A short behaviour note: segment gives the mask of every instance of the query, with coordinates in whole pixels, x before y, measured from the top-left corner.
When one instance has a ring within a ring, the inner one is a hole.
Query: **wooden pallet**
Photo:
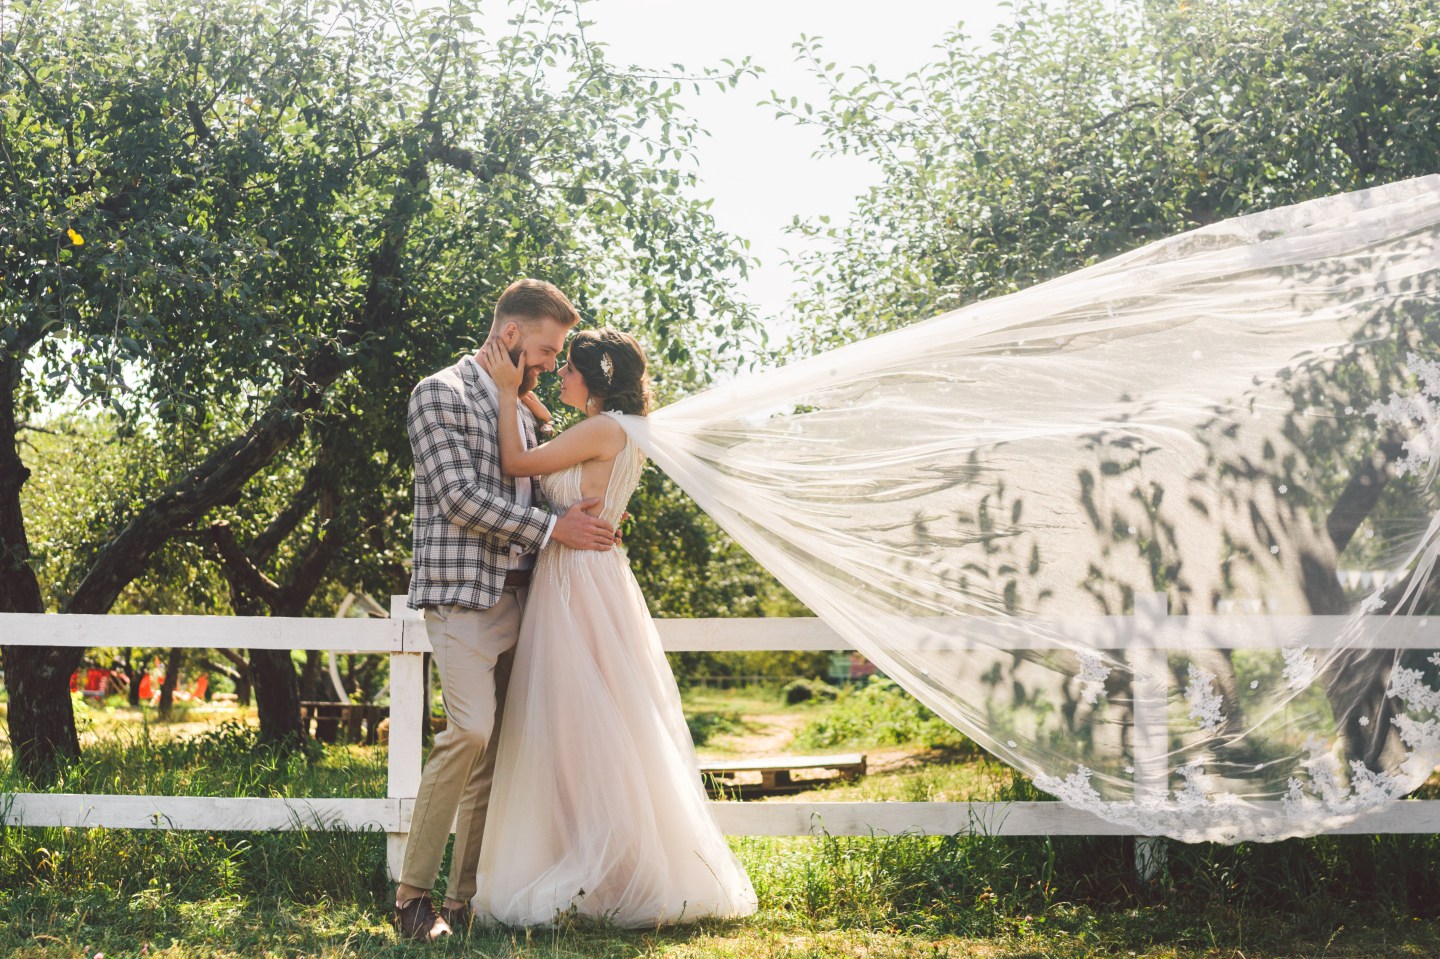
[[[826,756],[799,756],[726,760],[699,764],[707,788],[713,796],[745,799],[753,796],[776,795],[801,792],[827,782],[855,780],[867,772],[867,757],[858,753]],[[828,773],[833,775],[794,777],[800,771]],[[759,782],[755,782],[750,776],[759,773]]]
[[[352,743],[376,744],[379,723],[389,716],[389,706],[332,702],[301,701],[300,706],[302,723],[308,730],[313,719],[315,739],[332,744],[342,737]]]

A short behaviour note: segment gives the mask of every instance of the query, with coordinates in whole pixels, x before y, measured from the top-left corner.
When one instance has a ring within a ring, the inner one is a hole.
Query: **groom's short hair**
[[[523,278],[510,284],[504,291],[496,303],[492,331],[497,333],[506,322],[516,322],[525,327],[543,319],[549,319],[568,327],[574,326],[580,319],[578,312],[569,300],[554,284],[539,279]]]

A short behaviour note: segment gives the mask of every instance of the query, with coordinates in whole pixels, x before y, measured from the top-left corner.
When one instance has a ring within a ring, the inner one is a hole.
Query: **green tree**
[[[370,569],[393,583],[397,539],[408,529],[401,487],[373,497],[366,484],[392,481],[408,466],[400,415],[411,385],[475,342],[498,291],[516,275],[544,275],[572,293],[585,314],[636,330],[661,358],[697,369],[740,340],[749,320],[731,290],[746,262],[693,196],[686,160],[696,131],[677,101],[689,82],[734,82],[747,66],[683,79],[614,66],[587,38],[574,6],[534,2],[493,42],[472,29],[469,2],[414,8],[367,0],[332,9],[297,0],[98,1],[76,5],[24,2],[12,5],[0,46],[0,481],[0,611],[106,613],[171,542],[196,542],[225,554],[225,519],[236,549],[226,567],[237,603],[267,596],[240,558],[299,606],[314,577],[304,557],[340,536],[355,544],[382,542]],[[18,438],[49,404],[67,395],[109,410],[126,431],[146,429],[163,443],[162,481],[145,495],[96,505],[95,551],[65,595],[44,594],[34,567],[21,491],[29,475]],[[11,738],[20,767],[34,776],[79,751],[65,684],[82,651],[4,647]],[[288,530],[236,512],[258,482],[286,491]]]
[[[946,38],[938,60],[900,80],[826,63],[819,40],[803,40],[798,49],[833,93],[818,107],[774,96],[779,112],[821,130],[828,151],[858,155],[879,165],[884,181],[860,198],[856,214],[843,224],[797,223],[796,230],[827,243],[799,264],[809,281],[796,312],[816,319],[789,344],[793,352],[814,352],[1035,284],[1164,237],[1221,219],[1440,171],[1440,10],[1431,0],[1253,0],[1140,0],[1117,4],[1072,0],[1057,6],[1028,2],[979,49],[959,29]],[[1317,532],[1315,562],[1303,563],[1304,593],[1312,613],[1328,614],[1346,607],[1333,566],[1341,555],[1373,556],[1386,545],[1355,536],[1365,524],[1411,530],[1423,491],[1394,481],[1387,464],[1400,454],[1402,439],[1343,424],[1301,422],[1287,422],[1287,438],[1308,457],[1315,497],[1283,523]],[[1434,315],[1378,315],[1365,350],[1331,370],[1297,363],[1295,408],[1358,406],[1405,387],[1398,372],[1408,349],[1434,350],[1440,331]],[[1145,501],[1086,507],[1098,531],[1141,526],[1153,584],[1191,603],[1210,599],[1188,596],[1170,533],[1185,507],[1157,487]],[[1373,761],[1392,726],[1383,720],[1367,732],[1362,718],[1348,730],[1353,755]],[[1098,567],[1089,588],[1102,609],[1127,600],[1134,586],[1110,581]],[[1383,677],[1389,658],[1360,655],[1336,666],[1359,686],[1362,670]],[[1141,455],[1115,449],[1098,465],[1119,475],[1139,465]],[[1268,455],[1260,474],[1275,485],[1285,483],[1295,462]],[[1237,470],[1233,452],[1214,448],[1210,466],[1220,475]],[[1418,609],[1440,603],[1440,583],[1431,583]],[[1117,533],[1114,550],[1137,549]],[[1225,564],[1251,562],[1239,550]]]
[[[780,112],[821,130],[827,150],[866,157],[882,169],[885,181],[865,194],[850,222],[796,224],[796,229],[826,240],[827,249],[800,262],[809,282],[796,310],[816,320],[788,344],[792,352],[807,353],[915,322],[981,299],[1003,295],[1164,237],[1225,218],[1440,171],[1440,8],[1424,0],[1265,0],[1239,5],[1223,0],[1153,0],[1115,5],[1073,0],[1057,7],[1027,2],[978,49],[959,29],[947,37],[939,59],[899,81],[825,62],[819,40],[804,40],[797,48],[834,92],[820,108],[774,97]],[[1316,518],[1341,553],[1381,501],[1389,473],[1370,462],[1373,451],[1390,460],[1400,453],[1399,438],[1389,437],[1374,451],[1358,437],[1311,424],[1307,448],[1332,461],[1334,515]],[[1398,385],[1358,367],[1306,384],[1308,403],[1386,393]],[[1313,610],[1332,613],[1340,601],[1332,572],[1316,568],[1305,584]],[[1398,336],[1378,369],[1397,369],[1406,354]],[[1152,562],[1161,588],[1166,562],[1156,542]]]
[[[801,258],[808,291],[795,305],[797,314],[813,318],[789,346],[804,354],[915,322],[974,301],[1012,292],[1154,240],[1224,218],[1440,170],[1440,10],[1427,0],[1261,0],[1241,5],[1224,0],[1133,0],[1118,4],[1073,0],[1056,6],[1023,2],[982,48],[958,29],[946,37],[937,60],[900,80],[826,61],[821,41],[807,38],[796,48],[833,92],[828,104],[810,105],[776,95],[777,111],[821,132],[827,152],[862,156],[882,170],[882,183],[860,197],[856,214],[844,224],[796,223],[795,230],[826,241],[821,251]]]

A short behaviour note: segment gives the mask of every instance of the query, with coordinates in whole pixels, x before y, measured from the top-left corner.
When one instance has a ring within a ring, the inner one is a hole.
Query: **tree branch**
[[[284,590],[257,568],[246,553],[240,548],[228,523],[220,520],[210,526],[211,540],[222,562],[226,578],[239,587],[264,601],[272,609],[282,604],[284,600]]]
[[[315,464],[308,472],[301,488],[284,508],[252,542],[249,551],[255,562],[261,564],[266,563],[280,543],[293,532],[300,522],[310,511],[321,489],[322,466]]]
[[[1403,439],[1392,429],[1381,439],[1372,455],[1368,457],[1353,470],[1349,481],[1336,502],[1326,520],[1326,530],[1338,554],[1343,552],[1359,527],[1371,513],[1379,501],[1381,494],[1391,476],[1389,464],[1403,455]]]
[[[122,590],[144,569],[153,553],[180,530],[197,522],[208,510],[236,494],[303,432],[303,414],[319,408],[328,389],[354,364],[354,349],[367,334],[391,328],[397,314],[394,292],[410,227],[420,208],[414,197],[425,181],[425,156],[422,152],[414,156],[400,175],[405,184],[396,191],[376,230],[380,240],[369,259],[370,279],[358,314],[345,323],[333,340],[309,355],[264,414],[242,434],[225,443],[181,479],[142,508],[100,551],[83,580],[61,611],[68,613],[105,613],[111,608]]]
[[[323,521],[320,531],[311,541],[293,568],[290,580],[284,590],[286,605],[284,615],[301,615],[327,571],[342,543],[342,538],[336,530],[329,528],[329,521],[334,518],[338,494],[333,483],[328,483],[320,494],[319,518]]]

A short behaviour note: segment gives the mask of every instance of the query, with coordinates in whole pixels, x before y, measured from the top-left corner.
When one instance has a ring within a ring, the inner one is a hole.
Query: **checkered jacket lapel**
[[[471,358],[467,357],[457,364],[421,381],[411,395],[407,423],[415,467],[414,492],[414,557],[408,604],[413,608],[450,604],[489,609],[501,596],[512,543],[536,550],[547,537],[555,519],[545,509],[516,505],[513,481],[501,472],[497,432],[497,411]],[[528,441],[534,443],[534,422],[527,410],[523,418]]]

